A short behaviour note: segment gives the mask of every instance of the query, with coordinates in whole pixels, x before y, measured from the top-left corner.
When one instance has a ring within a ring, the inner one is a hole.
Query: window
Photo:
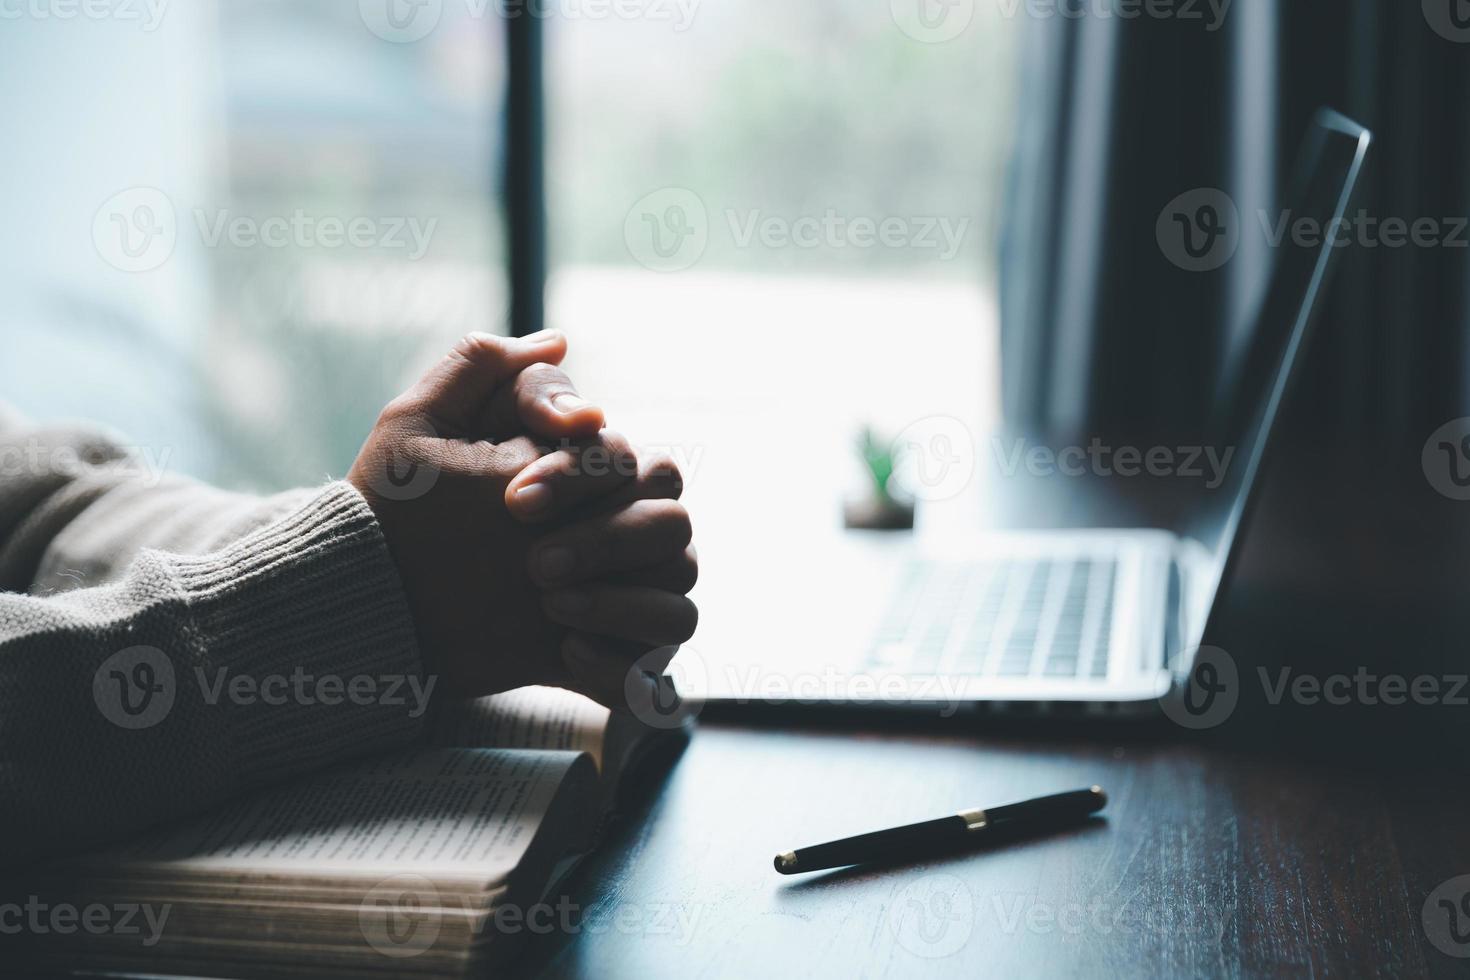
[[[464,4],[445,4],[425,36],[409,42],[375,24],[360,5],[329,0],[231,0],[218,6],[224,112],[221,195],[233,218],[244,219],[245,238],[209,249],[215,308],[208,361],[223,368],[209,377],[219,432],[231,450],[220,462],[222,478],[236,483],[264,477],[277,486],[318,479],[325,464],[342,474],[380,408],[455,339],[471,329],[501,329],[506,304],[498,184],[504,36],[502,24]],[[283,218],[292,222],[284,247],[261,246],[249,232]],[[355,226],[360,237],[336,246]]]
[[[232,486],[265,490],[317,482],[328,474],[343,475],[384,402],[467,329],[502,329],[506,305],[499,183],[505,25],[479,5],[444,3],[413,40],[373,20],[373,4],[322,0],[192,2],[103,6],[109,17],[27,17],[7,26],[0,52],[10,84],[0,103],[18,139],[6,152],[12,178],[0,204],[15,234],[3,254],[20,287],[0,297],[14,356],[0,359],[0,392],[32,415],[97,418],[116,426],[160,464]],[[124,17],[155,10],[156,22]]]
[[[815,2],[728,0],[719,4],[636,4],[639,16],[553,20],[547,24],[548,182],[552,220],[548,320],[572,335],[571,373],[588,392],[613,406],[611,422],[644,442],[673,450],[685,471],[701,537],[770,522],[834,526],[858,461],[853,445],[864,423],[891,434],[928,415],[950,415],[982,427],[998,415],[995,267],[997,212],[1011,142],[1016,25],[994,5]]]
[[[270,490],[344,473],[379,407],[465,329],[504,329],[507,306],[501,185],[506,13],[544,18],[550,271],[547,321],[573,335],[572,374],[636,439],[676,451],[698,495],[707,484],[761,504],[756,480],[781,480],[813,520],[832,522],[860,424],[893,429],[914,418],[945,413],[984,424],[996,403],[993,271],[997,202],[1010,140],[1015,25],[991,5],[947,4],[965,16],[942,25],[903,0],[862,4],[755,0],[510,4],[449,2],[410,6],[412,25],[386,20],[388,0],[235,0],[164,5],[158,23],[30,19],[0,38],[0,62],[19,80],[0,100],[20,139],[8,150],[5,213],[17,229],[0,270],[22,286],[3,297],[15,356],[0,366],[4,395],[32,413],[107,419],[175,468],[233,486]],[[112,395],[121,377],[138,380],[126,405]]]

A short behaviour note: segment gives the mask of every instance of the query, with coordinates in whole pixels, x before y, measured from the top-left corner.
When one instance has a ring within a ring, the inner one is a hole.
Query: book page
[[[204,817],[93,856],[88,865],[144,865],[173,874],[236,874],[249,878],[414,874],[437,880],[470,880],[485,888],[503,880],[521,860],[556,791],[579,758],[567,752],[433,749],[416,750],[312,775],[291,785],[242,800]]]
[[[502,693],[446,708],[440,720],[434,740],[437,745],[450,746],[540,749],[589,753],[601,771],[605,733],[610,713],[608,709],[581,695],[558,688],[534,686]]]

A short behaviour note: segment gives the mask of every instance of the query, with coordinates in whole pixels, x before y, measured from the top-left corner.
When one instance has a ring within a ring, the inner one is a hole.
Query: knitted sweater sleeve
[[[76,431],[35,429],[0,418],[0,868],[118,838],[153,824],[199,811],[239,793],[361,753],[401,746],[419,736],[432,684],[424,676],[403,590],[372,512],[357,492],[343,482],[272,498],[227,494],[183,479],[144,474],[107,438]]]

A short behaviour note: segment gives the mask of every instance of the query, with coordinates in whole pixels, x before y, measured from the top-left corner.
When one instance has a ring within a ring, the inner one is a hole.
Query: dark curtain
[[[1235,0],[1215,31],[1202,1],[1203,19],[1099,16],[1118,4],[1061,1],[1062,15],[1027,22],[1023,63],[1021,127],[1002,251],[1001,295],[1004,404],[1010,424],[1047,429],[1197,429],[1206,417],[1219,364],[1246,327],[1269,270],[1271,248],[1262,221],[1276,221],[1301,137],[1318,106],[1334,107],[1372,129],[1377,139],[1355,206],[1372,218],[1434,219],[1446,244],[1430,248],[1351,245],[1341,259],[1290,416],[1295,434],[1418,439],[1449,418],[1469,414],[1470,230],[1462,227],[1470,202],[1470,1],[1447,0]],[[1240,249],[1218,270],[1191,273],[1170,262],[1157,241],[1155,223],[1170,200],[1194,188],[1220,188],[1236,203],[1241,223]]]

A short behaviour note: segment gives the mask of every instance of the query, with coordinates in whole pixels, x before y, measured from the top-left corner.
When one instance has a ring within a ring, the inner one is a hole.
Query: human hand
[[[698,578],[697,555],[691,543],[692,528],[688,512],[679,501],[683,488],[683,477],[674,461],[666,455],[638,453],[632,481],[578,507],[533,542],[526,569],[531,580],[543,589],[542,608],[550,619],[570,629],[562,643],[563,660],[572,675],[570,686],[609,705],[629,703],[650,682],[643,674],[660,674],[679,647],[692,636],[698,621],[697,609],[687,596]],[[509,497],[563,468],[578,466],[578,450],[544,456],[515,477],[506,492]],[[583,461],[581,466],[590,472],[596,467]]]
[[[621,436],[602,430],[603,412],[583,400],[556,366],[566,354],[562,336],[549,332],[519,340],[483,335],[469,336],[410,390],[386,407],[348,476],[375,512],[404,583],[428,670],[443,677],[446,691],[469,697],[537,683],[572,687],[609,702],[623,697],[623,678],[632,659],[687,638],[694,625],[693,606],[681,594],[694,584],[687,515],[677,502],[682,480],[668,460],[640,460]],[[574,584],[591,602],[563,594]],[[572,564],[559,572],[569,552]],[[560,444],[549,452],[541,442]]]

